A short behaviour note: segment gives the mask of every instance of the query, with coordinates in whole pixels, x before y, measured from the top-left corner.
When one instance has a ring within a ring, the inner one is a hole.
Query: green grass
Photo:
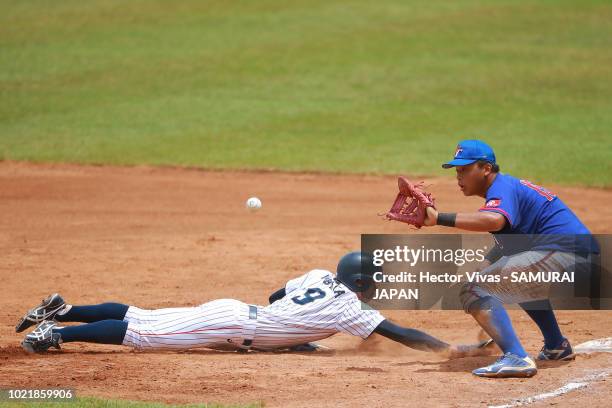
[[[46,402],[16,403],[0,402],[0,408],[91,408],[263,408],[264,404],[257,403],[246,405],[226,405],[211,403],[213,404],[200,404],[172,405],[160,403],[151,403],[121,400],[108,400],[89,397],[84,398],[79,398],[73,402]]]
[[[122,164],[160,164],[226,168],[271,168],[318,171],[441,174],[440,163],[450,158],[460,138],[482,138],[494,146],[503,171],[536,181],[611,187],[612,181],[612,3],[608,1],[569,0],[453,0],[392,0],[192,1],[114,0],[66,1],[0,0],[0,159]]]

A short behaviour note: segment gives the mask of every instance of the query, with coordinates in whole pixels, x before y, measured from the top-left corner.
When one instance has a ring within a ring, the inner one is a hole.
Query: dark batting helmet
[[[373,276],[375,272],[382,271],[382,267],[376,267],[373,262],[373,256],[365,252],[352,252],[343,256],[338,263],[336,274],[336,279],[342,283],[353,292],[361,292],[365,291],[374,283]]]

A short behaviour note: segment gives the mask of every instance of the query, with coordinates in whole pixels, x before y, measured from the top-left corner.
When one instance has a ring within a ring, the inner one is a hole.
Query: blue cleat
[[[564,339],[559,346],[554,349],[547,349],[544,345],[542,348],[538,356],[537,355],[537,360],[564,360],[566,361],[575,359],[575,355],[571,346],[568,340]]]
[[[523,358],[511,353],[506,353],[494,363],[488,366],[471,371],[474,375],[482,377],[500,378],[515,377],[533,377],[537,372],[537,368],[534,361],[528,356]]]

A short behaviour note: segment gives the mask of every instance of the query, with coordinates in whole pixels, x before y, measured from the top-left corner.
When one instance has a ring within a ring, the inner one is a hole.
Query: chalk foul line
[[[611,374],[612,370],[608,369],[601,372],[589,375],[582,378],[576,379],[569,382],[563,386],[552,391],[532,396],[515,399],[509,404],[489,406],[488,408],[509,408],[531,404],[543,400],[560,396],[576,390],[588,387],[594,382],[600,381]]]

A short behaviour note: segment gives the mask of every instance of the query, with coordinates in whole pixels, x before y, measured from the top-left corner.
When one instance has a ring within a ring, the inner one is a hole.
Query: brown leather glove
[[[423,182],[414,184],[404,177],[400,176],[398,179],[399,192],[390,210],[385,215],[385,219],[403,222],[420,228],[423,226],[426,215],[426,207],[433,207],[435,210],[435,200],[430,193],[423,190]]]

